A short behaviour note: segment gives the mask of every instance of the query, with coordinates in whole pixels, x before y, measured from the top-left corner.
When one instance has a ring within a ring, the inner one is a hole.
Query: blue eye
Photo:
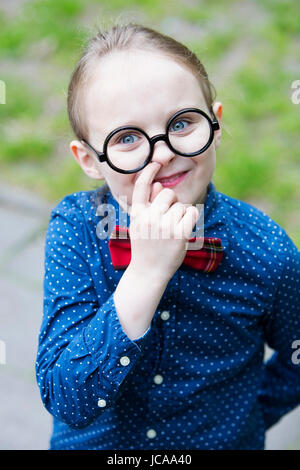
[[[135,138],[137,139],[139,138],[135,135],[131,134],[125,134],[119,138],[118,142],[126,144],[131,144],[135,142],[137,141],[133,139]]]
[[[171,126],[171,130],[180,131],[184,129],[188,123],[186,120],[181,120],[176,122]],[[186,125],[182,124],[185,123]]]

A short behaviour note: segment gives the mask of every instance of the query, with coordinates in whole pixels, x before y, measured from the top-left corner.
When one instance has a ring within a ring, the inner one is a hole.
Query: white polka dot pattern
[[[36,365],[37,380],[45,407],[55,417],[50,449],[263,449],[266,430],[300,402],[300,366],[292,362],[292,342],[300,339],[300,254],[286,232],[267,215],[252,206],[216,191],[211,181],[205,205],[205,235],[221,238],[224,249],[224,258],[214,273],[204,273],[182,265],[169,282],[148,329],[142,337],[134,341],[130,340],[122,329],[114,304],[113,294],[124,271],[112,268],[108,247],[108,240],[97,237],[96,228],[103,217],[96,214],[97,190],[78,192],[65,197],[52,211],[45,244],[44,309]],[[124,215],[109,191],[103,197],[103,202],[113,204],[117,211],[117,224]],[[267,363],[263,363],[265,341],[276,351]]]

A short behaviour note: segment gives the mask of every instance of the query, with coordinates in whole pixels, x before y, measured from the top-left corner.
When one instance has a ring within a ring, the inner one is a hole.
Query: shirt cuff
[[[113,293],[98,311],[86,328],[84,334],[87,347],[91,355],[93,360],[101,370],[101,378],[105,380],[116,387],[119,387],[140,357],[144,345],[147,341],[151,330],[151,326],[149,326],[145,333],[139,338],[132,340],[127,336],[123,330],[115,307],[113,295]]]

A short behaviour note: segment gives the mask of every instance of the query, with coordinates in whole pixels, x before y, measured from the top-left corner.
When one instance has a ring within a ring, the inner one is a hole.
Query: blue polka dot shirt
[[[44,305],[36,363],[36,373],[43,403],[54,418],[50,449],[148,449],[153,450],[166,449],[264,449],[265,431],[300,403],[300,363],[295,347],[300,341],[300,253],[285,231],[265,213],[250,205],[216,191],[214,184],[210,181],[204,208],[205,237],[220,237],[224,250],[224,256],[216,271],[207,273],[182,265],[169,281],[148,329],[139,339],[131,340],[122,329],[114,303],[114,292],[124,272],[113,268],[108,247],[108,238],[99,237],[99,227],[107,213],[99,210],[101,204],[111,204],[116,208],[116,225],[126,216],[107,186],[93,190],[74,193],[61,200],[51,213],[45,245]],[[264,363],[265,342],[273,351],[273,355]]]

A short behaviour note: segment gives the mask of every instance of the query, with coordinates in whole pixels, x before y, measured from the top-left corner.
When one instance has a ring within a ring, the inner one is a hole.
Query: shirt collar
[[[211,181],[208,185],[206,198],[204,202],[204,224],[206,229],[207,225],[213,215],[213,211],[216,205],[216,190],[214,185]]]
[[[211,181],[208,186],[206,199],[204,203],[204,237],[213,237],[220,238],[222,243],[224,251],[228,245],[228,239],[227,230],[228,218],[229,214],[227,214],[226,209],[223,202],[222,194],[216,190],[214,183]]]

